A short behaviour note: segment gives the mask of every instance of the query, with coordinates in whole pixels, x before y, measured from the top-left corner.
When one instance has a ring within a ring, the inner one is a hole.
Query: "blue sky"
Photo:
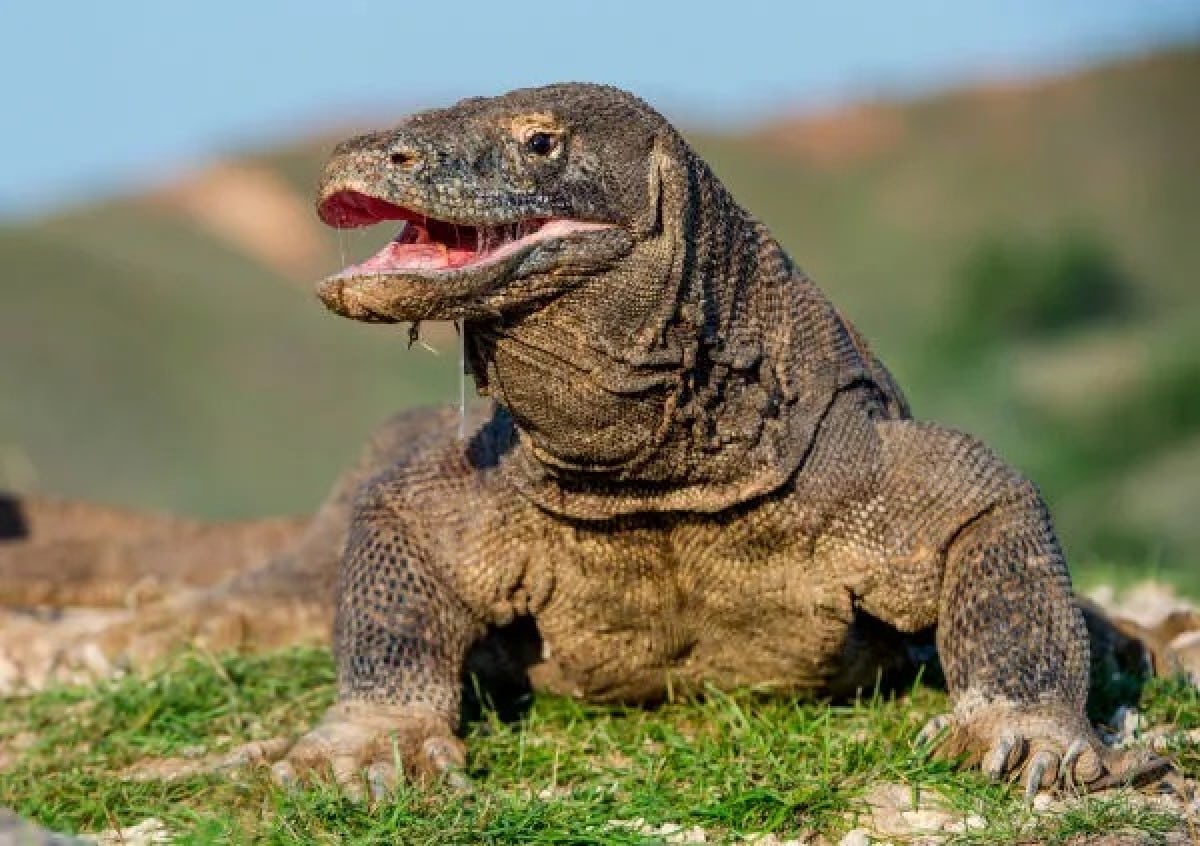
[[[711,123],[752,121],[780,107],[807,108],[858,97],[919,91],[983,77],[1029,73],[1068,67],[1159,43],[1200,37],[1199,0],[1062,0],[849,2],[701,2],[513,0],[498,2],[369,2],[365,0],[177,0],[0,0],[0,66],[5,130],[0,136],[0,216],[24,215],[200,164],[230,150],[261,144],[337,119],[373,115],[387,119],[413,106],[435,104],[460,96],[567,79],[605,81],[635,89],[678,120]]]

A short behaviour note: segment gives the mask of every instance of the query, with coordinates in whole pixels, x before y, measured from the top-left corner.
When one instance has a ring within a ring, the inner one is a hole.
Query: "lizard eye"
[[[538,131],[530,134],[525,142],[526,148],[531,152],[539,156],[548,156],[555,150],[558,145],[558,140],[556,136],[550,133]]]

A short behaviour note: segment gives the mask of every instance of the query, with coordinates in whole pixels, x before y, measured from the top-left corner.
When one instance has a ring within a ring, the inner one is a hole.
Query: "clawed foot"
[[[289,786],[314,778],[331,777],[346,795],[360,800],[368,791],[372,798],[382,798],[392,793],[403,780],[419,782],[439,781],[456,790],[470,790],[470,782],[465,773],[465,746],[454,734],[448,722],[429,709],[358,702],[343,702],[331,707],[320,723],[293,745],[284,758],[272,767],[272,774],[278,783]]]
[[[934,755],[948,759],[962,759],[967,765],[978,766],[992,780],[1017,779],[1024,785],[1026,801],[1030,803],[1039,790],[1053,788],[1091,791],[1146,781],[1165,774],[1171,767],[1167,760],[1144,750],[1116,750],[1105,747],[1083,715],[1071,713],[1063,706],[1040,706],[1022,707],[1005,704],[991,704],[972,709],[966,714],[944,714],[930,720],[917,736],[916,743],[932,750]]]

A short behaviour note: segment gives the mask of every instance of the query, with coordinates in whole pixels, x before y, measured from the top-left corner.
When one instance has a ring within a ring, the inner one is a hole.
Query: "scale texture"
[[[478,390],[494,400],[459,439],[456,411],[411,411],[385,425],[312,522],[293,532],[287,552],[100,634],[104,655],[147,654],[187,636],[215,645],[275,645],[319,633],[332,616],[340,701],[274,768],[283,781],[330,770],[348,790],[386,790],[402,777],[442,776],[461,785],[465,750],[457,735],[466,669],[592,700],[652,702],[678,690],[756,686],[802,695],[846,696],[913,671],[935,642],[954,708],[922,733],[942,754],[961,755],[996,778],[1020,777],[1029,791],[1059,783],[1098,788],[1161,770],[1161,760],[1105,749],[1086,718],[1090,640],[1047,509],[1035,487],[969,434],[913,419],[899,387],[859,334],[661,116],[637,97],[603,85],[564,84],[465,101],[340,144],[326,167],[317,204],[323,220],[341,227],[404,219],[407,233],[375,258],[320,283],[319,296],[334,313],[371,322],[459,321]]]

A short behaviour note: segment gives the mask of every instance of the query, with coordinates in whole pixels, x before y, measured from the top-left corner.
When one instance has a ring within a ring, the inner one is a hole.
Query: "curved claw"
[[[399,782],[395,765],[391,763],[381,762],[375,762],[367,768],[365,775],[369,794],[372,800],[383,800],[393,795],[396,791]]]
[[[950,714],[939,714],[926,722],[914,740],[914,746],[921,748],[931,748],[952,727],[953,719]]]
[[[443,737],[431,737],[422,745],[422,753],[435,774],[439,776],[446,785],[459,792],[470,792],[473,788],[473,784],[465,772],[465,757],[462,745],[454,743]]]
[[[294,767],[290,762],[285,759],[274,763],[270,768],[271,779],[280,787],[289,790],[295,789],[299,784],[298,776]]]
[[[1025,753],[1026,742],[1024,737],[1011,732],[1006,732],[1001,736],[984,757],[981,763],[981,769],[986,776],[993,781],[1001,781],[1005,775],[1014,769]]]
[[[474,783],[466,774],[463,770],[456,768],[449,771],[444,774],[444,781],[447,786],[460,793],[467,794],[474,792]]]
[[[1031,804],[1036,795],[1041,788],[1052,786],[1057,776],[1059,765],[1059,756],[1050,749],[1041,749],[1034,754],[1027,767],[1024,779],[1026,804]]]
[[[343,794],[355,800],[384,798],[394,793],[403,780],[437,780],[457,790],[469,790],[470,783],[465,774],[465,747],[451,732],[449,723],[430,710],[359,702],[342,702],[332,707],[318,725],[296,742],[283,759],[272,767],[272,776],[280,785],[293,786],[321,773],[330,774]]]
[[[1066,787],[1074,788],[1081,783],[1085,785],[1095,780],[1102,774],[1103,768],[1098,755],[1091,750],[1087,741],[1081,738],[1075,738],[1067,749],[1062,758],[1059,770],[1058,777]]]

